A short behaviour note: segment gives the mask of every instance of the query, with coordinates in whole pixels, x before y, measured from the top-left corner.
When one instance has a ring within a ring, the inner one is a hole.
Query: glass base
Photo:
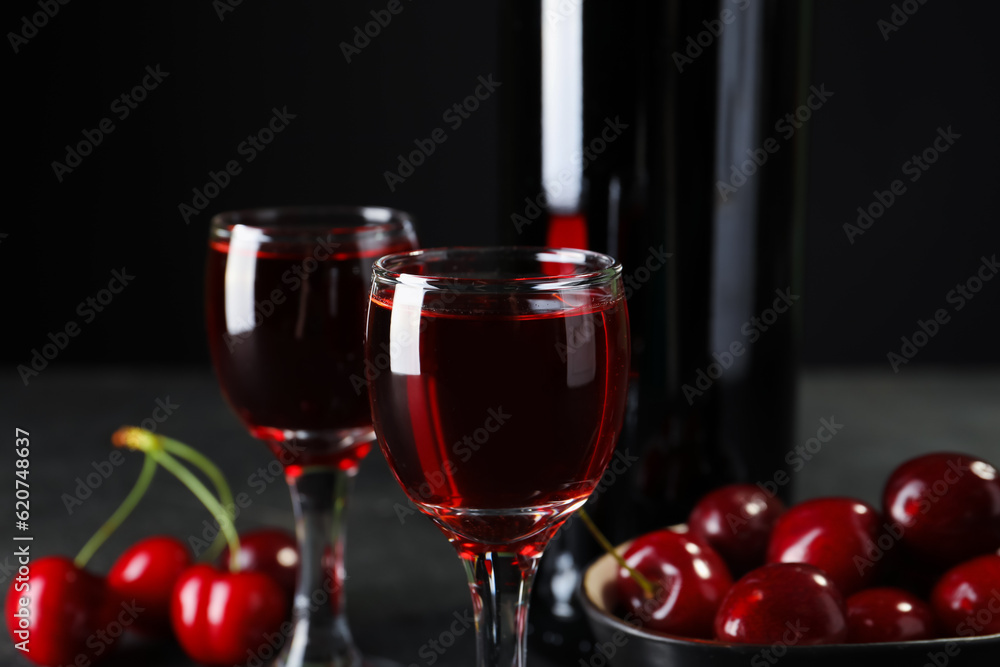
[[[375,437],[373,428],[368,425],[349,428],[329,430],[293,430],[259,426],[248,427],[252,435],[265,442],[273,454],[290,475],[300,474],[302,469],[313,466],[322,466],[336,468],[343,470],[355,470],[369,452]]]
[[[514,547],[536,543],[545,545],[564,520],[586,502],[586,498],[576,498],[533,507],[506,509],[482,509],[452,508],[424,503],[416,503],[419,508],[431,518],[453,543],[467,544],[466,548],[479,552],[492,550],[501,551],[520,550]],[[480,544],[481,548],[476,549],[472,546]]]
[[[406,667],[401,663],[384,658],[356,655],[355,657],[342,660],[327,661],[319,662],[288,662],[286,657],[282,656],[270,663],[266,663],[266,667]]]

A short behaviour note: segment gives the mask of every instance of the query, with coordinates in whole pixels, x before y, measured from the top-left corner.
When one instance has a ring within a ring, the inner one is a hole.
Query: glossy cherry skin
[[[876,509],[861,501],[849,498],[834,497],[811,500],[792,507],[776,522],[771,535],[767,555],[767,563],[808,563],[823,570],[842,595],[847,596],[871,584],[884,560],[880,552],[877,560],[872,558],[881,529],[881,517]]]
[[[240,547],[238,558],[240,571],[261,572],[270,576],[284,590],[290,601],[293,599],[299,570],[299,557],[296,537],[285,530],[277,529],[263,529],[240,534]],[[228,564],[229,552],[228,548],[223,551],[219,561],[219,566],[224,567]]]
[[[278,634],[285,619],[287,599],[280,586],[267,575],[257,572],[223,573],[206,563],[188,568],[179,578],[174,589],[171,607],[171,620],[176,637],[187,655],[194,660],[205,665],[228,665],[242,664],[264,646],[271,646],[268,637]]]
[[[909,592],[897,588],[883,587],[863,590],[846,599],[848,631],[847,643],[872,643],[910,641],[930,639],[936,637],[936,620],[930,606]]]
[[[731,484],[712,491],[699,501],[689,516],[688,525],[691,535],[712,547],[726,562],[734,576],[739,576],[765,563],[766,552],[771,532],[775,522],[785,511],[785,506],[778,498],[770,496],[758,487],[748,484]]]
[[[932,592],[931,603],[946,636],[980,636],[1000,633],[1000,554],[992,554],[978,557],[954,567],[943,575]]]
[[[714,622],[716,640],[745,644],[769,644],[782,643],[787,646],[804,646],[842,642],[847,636],[846,612],[842,596],[822,571],[812,565],[787,563],[767,565],[752,571],[736,582],[722,601]]]
[[[109,653],[114,641],[107,633],[110,625],[115,620],[116,606],[114,599],[108,593],[103,578],[76,567],[70,559],[58,556],[39,558],[28,563],[28,576],[16,575],[6,598],[5,610],[8,629],[15,644],[25,640],[18,632],[24,630],[15,614],[19,611],[21,599],[27,598],[29,642],[27,646],[31,651],[22,654],[36,664],[47,666],[76,664],[78,660],[95,664]]]
[[[619,602],[639,618],[645,629],[692,638],[711,638],[712,623],[718,605],[733,581],[723,560],[711,547],[697,542],[682,534],[667,530],[659,530],[637,538],[623,555],[626,562],[661,589],[651,600],[624,567],[619,569],[616,581]]]
[[[191,565],[191,556],[185,545],[174,537],[156,536],[139,541],[122,554],[113,565],[107,577],[107,585],[120,600],[127,602],[133,600],[145,611],[136,619],[131,629],[140,634],[152,637],[167,637],[170,633],[170,608],[173,588],[181,573]]]
[[[903,527],[902,541],[916,554],[941,566],[949,567],[965,560],[1000,549],[1000,474],[993,465],[977,457],[965,454],[940,452],[926,455],[905,462],[890,475],[883,493],[883,506],[887,519]]]

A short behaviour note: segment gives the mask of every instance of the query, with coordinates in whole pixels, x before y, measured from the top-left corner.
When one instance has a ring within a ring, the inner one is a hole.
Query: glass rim
[[[589,250],[540,246],[515,246],[462,246],[438,247],[388,254],[381,257],[373,264],[373,284],[397,284],[436,288],[476,291],[485,287],[503,287],[510,291],[531,290],[555,290],[597,286],[612,282],[623,274],[621,263],[610,255]],[[497,278],[474,276],[451,275],[447,272],[431,275],[416,274],[394,269],[405,262],[425,257],[443,257],[450,253],[478,254],[482,255],[523,254],[539,261],[549,261],[560,264],[583,264],[585,259],[594,260],[603,265],[583,272],[548,275],[522,275]],[[537,259],[544,254],[556,255],[551,258]]]
[[[282,206],[239,209],[218,213],[211,218],[209,236],[215,239],[229,239],[235,227],[243,227],[260,230],[265,236],[264,240],[278,241],[310,236],[319,233],[336,236],[355,237],[378,234],[413,231],[413,216],[403,210],[382,206],[326,205],[305,205],[301,206]]]

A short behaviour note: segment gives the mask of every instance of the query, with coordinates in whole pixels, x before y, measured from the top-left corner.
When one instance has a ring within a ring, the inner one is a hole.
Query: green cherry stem
[[[628,564],[620,554],[615,549],[608,539],[602,533],[583,508],[578,510],[578,514],[594,537],[600,544],[618,563],[622,567],[626,569],[634,580],[643,590],[650,599],[656,595],[656,586],[652,583],[644,576]]]
[[[94,554],[125,520],[139,503],[149,487],[155,475],[157,464],[153,457],[147,453],[139,476],[133,488],[115,512],[98,530],[81,549],[74,559],[74,564],[82,570]]]
[[[239,539],[232,520],[227,511],[207,488],[186,466],[175,458],[164,448],[163,437],[137,427],[124,427],[116,432],[112,439],[115,445],[145,452],[161,466],[176,477],[201,501],[217,521],[230,549],[229,560],[229,568],[231,572],[238,572]]]
[[[230,548],[229,568],[232,573],[239,571],[238,557],[240,548],[239,539],[231,518],[226,510],[215,497],[191,471],[164,449],[151,453],[157,463],[178,478],[206,507],[213,515],[220,527]]]
[[[215,488],[220,502],[227,512],[235,511],[235,502],[229,485],[223,474],[216,464],[196,449],[176,440],[162,435],[159,439],[164,450],[176,457],[183,459],[196,466],[212,483]],[[227,538],[221,530],[204,556],[204,562],[214,562],[227,544]]]

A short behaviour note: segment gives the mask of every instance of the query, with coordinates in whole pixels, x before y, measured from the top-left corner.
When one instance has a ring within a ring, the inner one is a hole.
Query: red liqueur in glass
[[[213,239],[209,245],[206,276],[207,329],[211,356],[224,396],[251,434],[267,442],[286,466],[294,459],[296,464],[356,465],[369,449],[367,440],[354,447],[342,447],[341,435],[355,430],[370,432],[371,420],[364,374],[363,341],[372,263],[384,254],[414,249],[412,240],[329,240],[333,236],[318,229],[308,243],[273,240],[256,230],[234,228],[229,239]]]
[[[409,497],[431,515],[453,539],[487,546],[519,542],[529,551],[544,543],[565,517],[591,494],[610,460],[622,419],[629,361],[625,300],[597,290],[562,294],[544,293],[513,299],[507,294],[424,292],[407,285],[396,285],[394,290],[374,296],[370,310],[368,339],[375,428],[391,468]]]

